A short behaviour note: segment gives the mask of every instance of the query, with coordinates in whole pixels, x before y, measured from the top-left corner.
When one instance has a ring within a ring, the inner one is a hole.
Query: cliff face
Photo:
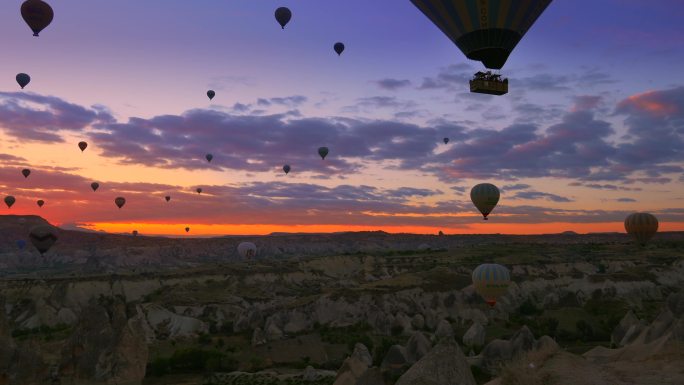
[[[49,376],[48,366],[43,361],[41,357],[24,347],[18,347],[13,338],[12,339],[10,326],[4,312],[0,312],[0,385],[35,385],[44,384]],[[3,298],[0,298],[0,309],[5,308],[5,302]]]
[[[62,356],[60,366],[60,376],[91,384],[101,383],[108,384],[139,384],[145,376],[145,369],[148,357],[148,350],[143,327],[143,320],[137,315],[128,315],[125,301],[119,297],[111,297],[98,301],[94,300],[82,311],[77,327],[62,349]]]

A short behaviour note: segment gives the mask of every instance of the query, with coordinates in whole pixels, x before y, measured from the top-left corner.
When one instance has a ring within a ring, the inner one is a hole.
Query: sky
[[[624,231],[623,220],[631,212],[644,211],[657,215],[663,231],[684,230],[684,50],[683,1],[554,0],[511,54],[501,73],[509,79],[509,93],[503,97],[469,93],[468,79],[484,66],[469,59],[408,0],[284,1],[186,0],[49,1],[56,15],[51,25],[35,38],[18,13],[22,0],[0,2],[0,34],[4,51],[0,79],[0,194],[15,196],[16,203],[1,214],[39,215],[64,228],[176,236],[377,230],[419,233],[535,233]],[[498,185],[502,198],[486,223],[469,200],[470,187],[484,182]],[[294,16],[283,31],[272,14],[278,6],[289,6]],[[14,78],[20,71],[31,75],[31,83],[21,91]],[[347,47],[340,57],[332,49],[338,40]],[[126,205],[118,210],[113,201],[118,196],[126,197]],[[331,152],[323,161],[316,152],[323,145]],[[81,139],[90,145],[83,153],[76,146]],[[217,92],[211,102],[205,94],[210,88]],[[23,167],[33,171],[27,179],[21,175]],[[95,193],[89,187],[94,180],[101,185]],[[292,167],[288,176],[281,170],[285,163]],[[208,152],[215,156],[210,164],[204,157]]]

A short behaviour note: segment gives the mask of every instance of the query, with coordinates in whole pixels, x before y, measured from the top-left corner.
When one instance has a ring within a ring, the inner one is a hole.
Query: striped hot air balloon
[[[477,209],[482,213],[484,220],[488,220],[487,216],[488,216],[498,203],[500,196],[499,190],[495,185],[488,183],[483,183],[477,185],[472,188],[470,194],[471,200]]]
[[[494,306],[499,298],[505,294],[510,284],[510,274],[507,268],[498,264],[483,264],[475,268],[472,275],[473,284],[475,291],[483,297],[488,305]]]
[[[492,69],[501,69],[513,50],[528,30],[553,0],[410,0],[413,4],[433,22],[469,59],[482,62],[485,67]]]
[[[657,219],[654,215],[647,213],[632,213],[624,220],[624,225],[627,233],[633,237],[639,244],[644,245],[657,233],[659,223]]]

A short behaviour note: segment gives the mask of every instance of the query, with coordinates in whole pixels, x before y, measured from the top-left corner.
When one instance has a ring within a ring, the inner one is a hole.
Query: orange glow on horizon
[[[249,225],[227,224],[212,225],[202,224],[164,224],[142,223],[95,223],[82,226],[90,230],[103,231],[110,233],[130,233],[134,230],[138,231],[140,235],[153,235],[195,237],[234,235],[267,235],[274,232],[295,233],[320,233],[374,231],[380,230],[391,233],[436,234],[441,230],[446,234],[505,234],[518,235],[551,234],[572,231],[579,233],[606,232],[619,232],[624,233],[624,222],[586,223],[566,223],[562,222],[529,224],[523,223],[505,223],[500,224],[490,221],[464,225],[460,228],[428,226],[394,226],[350,225],[277,225],[267,224]],[[684,222],[660,222],[659,231],[684,231]],[[191,228],[189,233],[184,232],[186,226]]]

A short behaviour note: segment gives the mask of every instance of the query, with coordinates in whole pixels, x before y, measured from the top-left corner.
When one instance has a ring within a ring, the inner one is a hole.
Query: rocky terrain
[[[58,244],[43,257],[29,247],[19,252],[15,243],[31,226],[43,222],[39,217],[0,217],[1,298],[5,311],[0,316],[0,384],[304,384],[367,385],[520,383],[559,384],[572,383],[681,384],[683,353],[684,233],[660,233],[648,247],[637,247],[623,234],[516,236],[433,236],[377,232],[198,239],[175,239],[113,235],[61,230]],[[491,310],[472,289],[470,274],[473,268],[483,262],[498,262],[510,268],[514,283],[506,296]],[[600,372],[615,382],[561,382],[572,370]],[[252,241],[260,248],[256,260],[240,260],[235,249],[242,240]],[[645,368],[643,377],[633,376],[636,361]]]

